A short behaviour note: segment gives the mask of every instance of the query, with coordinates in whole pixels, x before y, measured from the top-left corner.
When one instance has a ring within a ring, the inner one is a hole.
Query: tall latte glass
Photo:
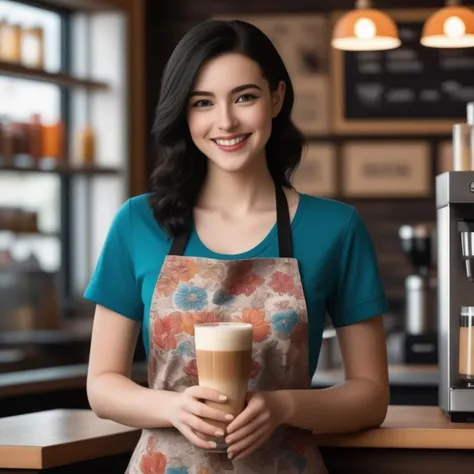
[[[227,396],[227,401],[222,403],[206,401],[207,405],[231,414],[235,417],[241,413],[244,409],[250,375],[252,352],[253,328],[252,324],[228,322],[230,323],[208,323],[195,325],[195,344],[199,385],[217,390]],[[217,451],[225,451],[226,447],[224,439],[206,438],[217,443]],[[227,425],[213,420],[205,420],[214,426],[225,431]]]

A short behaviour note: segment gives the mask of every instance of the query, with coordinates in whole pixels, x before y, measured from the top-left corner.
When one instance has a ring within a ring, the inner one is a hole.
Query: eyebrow
[[[258,85],[249,83],[251,84],[246,84],[238,86],[232,89],[231,92],[233,94],[249,89],[257,89],[261,91],[262,89]],[[211,92],[203,91],[197,91],[197,90],[191,92],[190,97],[199,96],[213,96],[215,95]]]

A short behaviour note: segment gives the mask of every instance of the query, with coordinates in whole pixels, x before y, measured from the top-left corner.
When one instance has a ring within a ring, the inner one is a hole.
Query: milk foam
[[[252,349],[253,331],[253,325],[244,323],[212,323],[208,324],[197,324],[194,326],[195,332],[195,344],[196,350],[217,351],[243,351]]]

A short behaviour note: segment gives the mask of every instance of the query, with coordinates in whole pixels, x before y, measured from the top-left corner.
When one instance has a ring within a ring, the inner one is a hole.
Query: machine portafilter
[[[458,230],[461,236],[461,247],[462,255],[465,265],[466,276],[469,281],[474,281],[474,221],[467,221],[463,220],[458,222]]]

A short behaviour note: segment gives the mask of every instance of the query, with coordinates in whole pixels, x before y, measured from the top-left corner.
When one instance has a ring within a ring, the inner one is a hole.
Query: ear
[[[286,85],[284,81],[280,81],[280,82],[277,88],[272,94],[272,118],[273,118],[277,117],[281,110],[284,100],[286,88]]]

